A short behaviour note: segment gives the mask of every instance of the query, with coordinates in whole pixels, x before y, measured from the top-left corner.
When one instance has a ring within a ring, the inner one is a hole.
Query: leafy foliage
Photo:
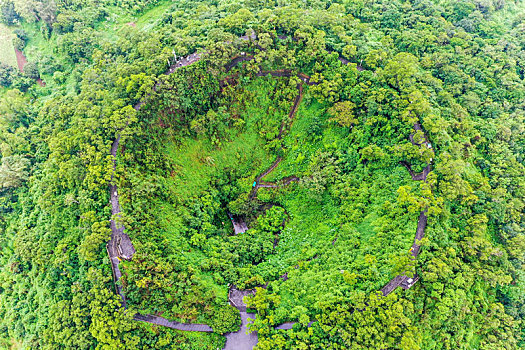
[[[48,83],[42,88],[8,67],[0,66],[0,291],[1,345],[47,349],[217,349],[225,343],[221,334],[239,329],[238,313],[227,302],[228,285],[258,289],[247,305],[258,313],[252,329],[258,331],[260,349],[381,349],[518,349],[524,347],[524,153],[524,27],[522,2],[480,1],[403,2],[399,1],[304,2],[122,1],[8,1],[0,2],[0,21],[18,29],[18,44],[34,64],[25,73]],[[132,261],[123,262],[121,283],[130,309],[123,310],[115,293],[105,247],[109,234],[108,184],[112,181],[119,187],[122,221],[137,250]],[[178,321],[208,323],[215,334],[180,333],[131,320],[135,312],[155,314]],[[376,294],[397,272],[415,271],[421,279],[411,288],[380,297]],[[418,214],[428,207],[429,222],[417,262],[409,258]],[[197,51],[203,52],[201,61],[164,75],[175,59]],[[425,182],[414,182],[405,165],[418,174],[431,161],[433,167]],[[253,182],[278,159],[280,163],[260,180],[270,185],[252,194]],[[120,139],[115,177],[109,150],[118,134]],[[230,217],[247,222],[248,231],[234,236]],[[279,331],[272,327],[287,320],[299,322],[289,331]],[[236,40],[254,29],[257,39]],[[228,67],[234,57],[254,58]],[[300,101],[296,114],[289,114],[295,100]]]

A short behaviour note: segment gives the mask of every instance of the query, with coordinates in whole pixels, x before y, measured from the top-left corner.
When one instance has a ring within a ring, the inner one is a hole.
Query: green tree
[[[22,156],[18,155],[12,156],[6,156],[2,157],[1,161],[0,170],[0,188],[6,189],[19,187],[24,181],[28,179],[29,175],[28,169],[30,163],[28,159]]]
[[[349,101],[345,101],[341,102],[338,102],[331,107],[328,111],[333,117],[329,120],[335,122],[344,127],[351,127],[358,123],[358,119],[355,117],[354,112],[356,106],[353,102]]]

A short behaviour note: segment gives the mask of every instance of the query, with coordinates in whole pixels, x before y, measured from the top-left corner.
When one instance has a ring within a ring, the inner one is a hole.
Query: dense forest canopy
[[[313,0],[309,1],[197,0],[0,0],[0,325],[0,349],[216,349],[225,346],[224,334],[239,330],[239,311],[228,304],[229,287],[256,292],[245,300],[255,319],[249,329],[258,332],[258,349],[525,349],[525,4],[519,0]],[[124,228],[137,252],[119,264],[122,275],[115,285],[108,243],[114,236],[111,221]],[[185,332],[133,320],[135,313],[160,316],[171,321],[209,325],[214,332]],[[398,288],[385,296],[380,292],[391,280],[403,275],[419,278],[409,289]],[[110,185],[118,190],[121,212],[117,217],[111,205]],[[231,221],[247,223],[247,231],[235,235]],[[425,215],[424,239],[413,241],[421,228],[421,214]],[[286,322],[296,322],[289,330],[274,328]],[[177,65],[188,54],[193,61]],[[125,297],[127,309],[123,307],[119,289]]]

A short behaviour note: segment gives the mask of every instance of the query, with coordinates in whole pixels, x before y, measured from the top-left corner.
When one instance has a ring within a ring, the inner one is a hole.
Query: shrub
[[[13,39],[13,44],[14,48],[20,51],[22,51],[24,49],[25,45],[25,41],[24,41],[17,36],[16,35]]]
[[[67,77],[64,73],[60,71],[56,71],[53,75],[53,80],[60,84],[64,83]]]
[[[29,62],[25,65],[24,70],[24,74],[28,77],[32,78],[33,79],[39,79],[40,77],[38,66],[37,64],[32,62]]]
[[[228,304],[228,306],[220,308],[219,311],[214,313],[213,317],[210,321],[210,326],[213,328],[214,332],[222,334],[231,332],[235,332],[240,329],[241,321],[239,311],[234,307]]]
[[[23,92],[27,91],[27,90],[34,82],[31,78],[17,74],[13,79],[11,87],[19,90]]]
[[[12,67],[8,65],[1,63],[0,64],[0,86],[7,87],[8,87],[12,84],[13,80],[16,75],[16,70]]]
[[[13,3],[9,1],[7,2],[2,2],[0,5],[0,22],[1,22],[7,25],[12,25],[19,21],[20,20],[20,16],[19,15],[16,11]]]

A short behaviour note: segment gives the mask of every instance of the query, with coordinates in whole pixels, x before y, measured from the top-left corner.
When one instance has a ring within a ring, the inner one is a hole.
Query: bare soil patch
[[[21,73],[22,72],[24,71],[24,68],[28,61],[24,54],[19,50],[15,48],[14,51],[15,49],[16,58],[18,67]]]

